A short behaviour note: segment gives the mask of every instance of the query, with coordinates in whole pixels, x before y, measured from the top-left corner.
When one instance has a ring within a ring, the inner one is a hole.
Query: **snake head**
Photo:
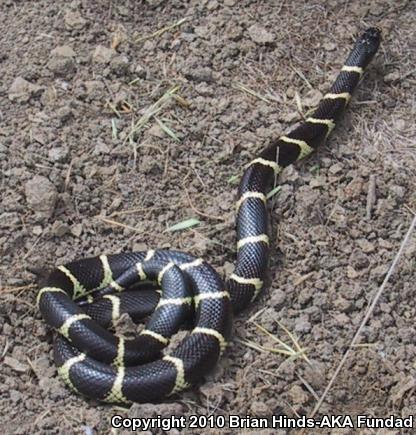
[[[372,27],[367,29],[357,41],[357,45],[359,45],[362,51],[363,51],[369,56],[373,56],[377,51],[379,47],[381,40],[381,29],[377,27]]]

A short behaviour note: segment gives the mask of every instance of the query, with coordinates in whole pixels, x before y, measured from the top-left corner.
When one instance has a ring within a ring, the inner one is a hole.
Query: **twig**
[[[225,222],[226,220],[225,218],[218,216],[208,214],[201,211],[195,207],[192,201],[188,191],[184,184],[183,185],[183,186],[189,205],[193,211],[199,215],[209,219],[222,221]]]
[[[232,87],[237,90],[239,90],[247,94],[257,98],[265,102],[269,103],[270,101],[268,98],[263,96],[251,89],[240,83],[238,83],[232,86]]]
[[[127,229],[129,229],[138,233],[143,234],[143,232],[140,233],[138,229],[134,227],[121,223],[117,221],[111,220],[113,219],[108,219],[104,217],[100,216],[96,216],[96,218],[102,221],[111,225],[118,226]]]
[[[379,288],[361,323],[350,344],[324,391],[309,417],[313,418],[320,408],[324,400],[345,363],[352,349],[356,344],[363,329],[371,315],[391,276],[397,265],[407,243],[416,225],[416,217],[415,215],[410,226],[395,257],[383,282]]]
[[[162,28],[149,35],[141,37],[135,40],[136,43],[140,42],[156,37],[160,36],[166,32],[172,30],[187,21],[189,19],[186,17],[181,19],[175,23],[172,24]]]
[[[367,196],[366,211],[366,217],[368,220],[371,219],[371,216],[373,208],[376,202],[376,177],[373,173],[369,178],[369,183]]]
[[[30,285],[26,285],[17,287],[5,287],[1,288],[0,286],[0,293],[11,293],[18,292],[24,290],[29,290],[37,288],[38,287],[34,284],[28,284]]]

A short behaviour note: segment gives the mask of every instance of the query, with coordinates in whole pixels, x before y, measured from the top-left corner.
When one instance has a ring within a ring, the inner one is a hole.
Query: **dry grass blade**
[[[266,196],[267,199],[270,199],[271,198],[281,190],[281,186],[277,186],[275,187],[269,192],[268,193]]]
[[[163,131],[175,141],[178,142],[180,142],[180,140],[177,136],[166,124],[161,121],[158,117],[154,116],[154,118],[162,130]]]
[[[117,127],[116,122],[117,121],[113,118],[111,121],[112,131],[112,139],[115,140],[117,139],[118,135]]]
[[[306,355],[306,349],[300,347],[299,343],[293,335],[284,327],[279,323],[279,325],[286,333],[290,338],[294,344],[294,347],[284,342],[265,328],[254,321],[250,320],[260,331],[269,337],[274,341],[280,346],[276,348],[259,345],[251,341],[238,340],[243,344],[251,348],[261,352],[266,352],[285,355],[291,360],[293,360],[301,357],[309,363],[309,361]]]
[[[261,100],[265,102],[269,103],[270,101],[271,100],[264,96],[263,96],[251,89],[240,83],[235,84],[237,85],[233,85],[233,88],[241,91],[245,93]]]
[[[117,221],[100,216],[96,216],[96,218],[106,223],[111,225],[120,227],[131,230],[138,233],[142,234],[143,233],[136,228],[122,223]]]
[[[0,288],[0,293],[12,293],[21,291],[34,289],[37,288],[37,285],[33,284],[29,284],[27,285],[16,287],[8,287]]]
[[[169,227],[165,230],[170,232],[179,231],[191,228],[195,226],[200,224],[199,220],[195,218],[192,218],[185,220],[173,225]]]
[[[132,127],[130,132],[123,143],[130,139],[130,143],[134,141],[134,139],[147,124],[149,121],[151,119],[161,111],[165,105],[169,103],[173,97],[180,88],[181,87],[177,85],[167,90],[155,103],[150,106],[136,123]]]
[[[121,118],[121,114],[120,113],[114,104],[113,104],[109,101],[107,101],[107,104],[109,108],[113,111],[118,118]]]
[[[234,175],[230,177],[229,177],[227,181],[228,183],[232,184],[236,184],[238,182],[239,178],[239,176],[238,175]]]
[[[278,324],[288,336],[293,343],[294,347],[292,347],[281,340],[269,331],[262,326],[255,322],[252,323],[265,334],[271,338],[294,357],[302,356],[302,357],[306,362],[310,363],[310,362],[306,355],[306,349],[301,347],[298,341],[294,335],[285,327],[281,323],[277,321]]]
[[[244,340],[237,340],[237,341],[246,346],[260,352],[264,352],[284,355],[288,357],[292,360],[296,359],[302,356],[303,352],[297,352],[292,349],[288,350],[280,348],[265,347],[257,344],[252,341]]]
[[[136,43],[145,41],[146,40],[163,35],[166,32],[172,30],[181,25],[189,19],[185,17],[181,19],[175,23],[171,24],[160,29],[149,35],[141,37],[135,40]]]

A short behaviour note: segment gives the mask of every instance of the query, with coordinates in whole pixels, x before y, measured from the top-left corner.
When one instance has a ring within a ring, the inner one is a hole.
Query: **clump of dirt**
[[[0,404],[4,433],[110,433],[110,416],[117,412],[131,416],[210,414],[269,415],[309,415],[352,339],[403,238],[416,207],[416,167],[414,11],[410,2],[374,0],[370,5],[356,0],[346,3],[333,0],[321,4],[297,1],[280,3],[245,0],[88,2],[84,0],[23,2],[5,1],[0,15],[1,37],[0,218],[1,233]],[[80,398],[67,389],[57,376],[51,353],[52,336],[35,307],[37,273],[80,257],[153,247],[182,249],[204,257],[226,276],[235,258],[234,203],[236,184],[245,164],[270,141],[302,118],[330,85],[356,36],[368,24],[382,27],[385,40],[341,123],[326,147],[303,164],[283,172],[272,212],[275,246],[270,266],[270,290],[236,319],[234,339],[215,372],[207,376],[205,384],[160,405],[136,405],[124,411]],[[360,346],[354,349],[319,412],[333,414],[409,415],[415,408],[415,322],[414,285],[416,241],[413,235],[397,269],[362,334]],[[254,323],[294,347],[282,326],[292,333],[305,353],[295,359],[261,349],[278,347],[274,339]],[[189,218],[198,218],[202,225],[179,232],[165,232],[165,228]]]

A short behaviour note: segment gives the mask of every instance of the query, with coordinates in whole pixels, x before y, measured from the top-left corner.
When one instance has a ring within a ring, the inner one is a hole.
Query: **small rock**
[[[391,72],[393,73],[386,74],[383,78],[385,83],[391,83],[399,80],[400,78],[400,73],[398,72]]]
[[[307,316],[301,316],[300,318],[296,320],[295,325],[295,331],[299,333],[306,333],[310,332],[311,328],[312,328],[311,324],[308,319]]]
[[[37,236],[39,236],[43,233],[43,229],[42,226],[38,225],[35,225],[32,229],[32,233]]]
[[[51,161],[63,163],[67,160],[69,153],[69,149],[66,145],[61,147],[55,147],[49,150],[48,155],[48,156]]]
[[[97,100],[101,98],[103,96],[103,92],[105,87],[103,83],[101,81],[97,80],[90,80],[92,81],[87,81],[83,83],[83,84],[85,88],[85,92],[88,96],[90,99]]]
[[[151,128],[147,130],[148,134],[154,137],[161,138],[165,138],[166,136],[166,135],[158,124],[154,124]]]
[[[370,253],[375,251],[375,247],[374,244],[365,239],[359,239],[358,238],[357,243],[361,250],[365,253]]]
[[[129,60],[127,56],[125,55],[119,55],[112,57],[112,58],[110,62],[111,70],[115,73],[119,75],[125,74],[128,70],[129,66]]]
[[[265,417],[269,415],[270,415],[271,411],[267,404],[261,401],[256,400],[251,403],[250,409],[251,413],[252,414],[257,417]]]
[[[36,175],[25,184],[25,192],[28,205],[36,212],[42,216],[48,218],[52,215],[58,197],[58,193],[55,187],[45,176]]]
[[[323,44],[323,48],[328,51],[333,51],[337,48],[337,44],[336,44],[333,42],[327,42]]]
[[[28,366],[27,365],[22,363],[16,359],[8,356],[5,356],[3,361],[3,365],[4,364],[12,368],[14,371],[22,373],[26,372],[28,370]]]
[[[86,24],[87,21],[82,17],[79,11],[73,11],[69,9],[67,9],[65,13],[64,19],[65,25],[68,29],[72,30],[74,29],[79,30],[83,28]]]
[[[80,234],[81,236],[83,230],[83,226],[82,223],[80,223],[73,225],[71,228],[71,234],[72,234],[76,237],[80,237]]]
[[[401,199],[404,197],[406,192],[404,187],[397,185],[392,185],[390,188],[390,190],[396,198]]]
[[[94,149],[94,153],[97,154],[107,154],[111,151],[110,150],[107,144],[104,142],[98,139]]]
[[[54,73],[57,76],[68,78],[72,77],[76,71],[76,67],[74,62],[72,58],[70,57],[52,56],[47,64],[48,69]]]
[[[351,279],[354,279],[358,277],[358,273],[357,272],[352,266],[348,265],[346,271],[347,277]]]
[[[388,249],[388,250],[393,249],[393,245],[388,241],[381,238],[379,238],[378,241],[378,243],[381,248]]]
[[[292,111],[290,112],[282,112],[282,113],[278,115],[278,120],[287,123],[291,123],[299,120],[300,119],[300,115],[298,111]]]
[[[9,89],[8,96],[11,101],[26,102],[33,96],[39,93],[42,89],[41,87],[33,84],[21,77],[17,77],[14,81]]]
[[[114,49],[99,45],[100,46],[97,46],[92,56],[93,61],[96,63],[104,64],[108,64],[111,60],[116,54],[116,52]]]
[[[344,191],[347,198],[358,198],[360,195],[363,189],[363,182],[362,178],[358,177],[357,177],[350,181],[350,183],[345,187]]]
[[[334,302],[334,306],[339,310],[343,312],[349,312],[353,307],[352,302],[346,299],[341,296],[339,296]]]
[[[73,115],[71,108],[68,106],[64,106],[60,108],[59,108],[56,114],[62,124],[63,124],[69,120]]]
[[[223,394],[224,396],[224,389],[222,384],[215,383],[211,382],[209,382],[200,386],[200,393],[206,398],[209,400],[214,400],[219,401],[219,398],[221,401]]]
[[[323,176],[318,176],[312,179],[311,180],[309,184],[311,188],[315,189],[318,188],[325,186],[326,182],[326,178]]]
[[[60,57],[69,57],[71,58],[76,56],[76,55],[75,51],[69,46],[66,45],[62,46],[58,46],[54,48],[51,52],[51,56]]]
[[[66,234],[70,231],[70,227],[68,225],[61,221],[55,221],[52,226],[51,231],[51,232],[54,236],[61,237]]]
[[[271,296],[269,305],[270,305],[277,309],[281,308],[281,307],[284,303],[286,298],[286,294],[283,290],[279,289],[272,289],[271,292]]]
[[[19,391],[15,390],[11,390],[9,393],[10,399],[14,404],[16,404],[21,401],[21,400],[23,396]]]
[[[213,0],[209,1],[207,5],[207,9],[210,11],[212,11],[218,8],[219,5],[218,4],[217,0]]]
[[[265,44],[272,43],[274,40],[274,34],[273,34],[265,29],[265,28],[258,24],[253,24],[248,30],[249,35],[252,40],[256,43],[261,44]]]
[[[335,175],[343,171],[343,167],[341,163],[337,163],[331,166],[330,165],[329,172],[333,175]]]
[[[318,105],[323,96],[323,94],[318,90],[312,89],[307,92],[307,93],[303,99],[302,97],[302,102],[305,107],[314,107]]]
[[[375,267],[371,270],[372,277],[373,276],[378,282],[382,280],[383,280],[389,269],[389,266],[387,265],[379,265]]]
[[[369,260],[366,254],[364,253],[360,250],[354,250],[351,256],[351,263],[353,268],[360,270],[365,268],[369,266]]]
[[[295,385],[290,389],[288,394],[292,405],[300,405],[304,404],[308,402],[308,395],[300,386],[296,385]]]
[[[114,211],[118,209],[122,203],[122,201],[123,201],[121,196],[116,196],[110,205],[109,208],[110,211]]]
[[[198,68],[191,69],[185,72],[185,77],[190,80],[194,81],[198,83],[200,82],[204,82],[209,83],[213,81],[213,74],[212,70],[208,67],[196,67]]]

